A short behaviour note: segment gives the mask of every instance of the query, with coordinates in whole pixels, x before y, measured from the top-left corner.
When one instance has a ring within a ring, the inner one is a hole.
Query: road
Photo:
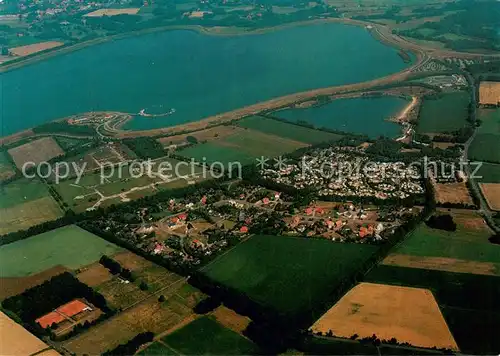
[[[500,228],[495,222],[493,218],[494,213],[489,207],[483,195],[478,183],[472,175],[471,168],[469,164],[465,164],[465,172],[471,185],[471,189],[473,194],[477,199],[479,203],[479,208],[478,212],[483,216],[490,227],[496,232],[500,232]],[[475,127],[473,133],[464,145],[463,153],[461,158],[462,162],[468,162],[468,151],[477,133],[477,127]],[[471,89],[472,95],[472,102],[474,103],[474,107],[477,100],[474,79],[470,73],[464,71],[464,74],[468,82]],[[476,114],[476,110],[473,110],[470,115],[472,120],[471,121],[475,123],[477,119]]]

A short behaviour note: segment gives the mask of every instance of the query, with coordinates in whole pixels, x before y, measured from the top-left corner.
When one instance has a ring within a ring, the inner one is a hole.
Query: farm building
[[[92,309],[91,307],[79,300],[74,300],[61,306],[54,311],[44,315],[35,321],[43,328],[50,326],[54,323],[58,324],[65,320],[72,317],[85,311],[91,311]]]

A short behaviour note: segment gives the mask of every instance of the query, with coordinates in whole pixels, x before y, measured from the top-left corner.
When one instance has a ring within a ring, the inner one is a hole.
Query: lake
[[[367,81],[399,71],[407,67],[394,49],[375,40],[366,29],[337,23],[323,23],[289,27],[260,34],[225,36],[208,35],[188,30],[174,30],[129,37],[85,48],[0,74],[0,107],[1,137],[48,121],[83,112],[105,110],[137,113],[142,109],[163,113],[175,108],[174,114],[161,118],[136,118],[126,125],[130,129],[145,129],[174,125],[197,120],[269,99],[309,89]]]
[[[294,122],[303,121],[313,125],[318,128],[326,128],[345,132],[349,132],[368,135],[371,138],[376,138],[380,136],[384,136],[394,138],[400,135],[401,128],[399,124],[385,120],[398,114],[409,102],[401,98],[388,96],[382,96],[380,97],[365,97],[337,99],[323,105],[306,108],[294,108],[278,111],[271,114],[271,115]]]

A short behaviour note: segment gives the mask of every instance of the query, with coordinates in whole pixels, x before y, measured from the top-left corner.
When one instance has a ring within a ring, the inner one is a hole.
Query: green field
[[[180,354],[189,355],[248,355],[257,353],[258,349],[252,342],[233,331],[224,327],[209,317],[205,316],[197,319],[180,329],[175,331],[161,339],[164,343]],[[172,350],[167,349],[163,351],[168,352]]]
[[[337,243],[325,240],[276,236],[257,235],[238,245],[232,250],[204,268],[202,272],[212,280],[238,290],[254,301],[264,306],[270,307],[281,313],[299,313],[314,307],[325,300],[336,287],[342,279],[356,272],[359,267],[378,249],[374,245]]]
[[[477,134],[469,148],[469,159],[478,161],[482,161],[500,163],[500,109],[494,110],[481,110],[479,113],[479,118],[482,122],[481,126],[477,129]]]
[[[477,181],[483,183],[500,183],[500,164],[497,164],[483,163],[476,175],[481,177],[483,178],[478,178]]]
[[[399,254],[403,254],[415,256],[440,257],[452,258],[470,261],[485,262],[490,262],[496,264],[497,271],[500,275],[500,246],[492,244],[487,240],[493,233],[487,229],[475,230],[465,228],[458,225],[456,233],[437,229],[433,229],[422,223],[410,236],[408,236],[403,243],[392,252]]]
[[[213,141],[195,145],[179,151],[179,154],[185,157],[189,157],[201,162],[221,162],[225,164],[232,162],[239,162],[244,165],[255,162],[255,159],[263,156],[268,158],[277,156],[292,152],[307,145],[303,143],[272,135],[265,134],[258,131],[247,129]]]
[[[23,203],[46,197],[50,197],[50,194],[45,184],[37,179],[22,178],[13,182],[0,186],[0,209],[10,208]]]
[[[104,240],[93,234],[74,225],[70,225],[22,240],[12,243],[0,247],[0,277],[19,277],[28,276],[45,270],[58,265],[62,265],[70,269],[76,269],[94,262],[98,260],[104,254],[111,255],[121,250],[121,248]]]
[[[313,129],[283,122],[258,116],[252,116],[243,119],[237,122],[238,126],[255,130],[289,139],[311,144],[332,141],[342,138],[341,135]]]
[[[465,126],[468,115],[468,107],[470,100],[470,96],[468,92],[462,91],[461,92],[447,93],[436,99],[424,99],[419,116],[417,127],[417,131],[420,133],[438,133],[455,131]]]

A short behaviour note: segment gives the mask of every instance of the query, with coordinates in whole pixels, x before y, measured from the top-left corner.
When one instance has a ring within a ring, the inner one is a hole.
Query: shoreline
[[[259,35],[273,32],[295,27],[312,25],[324,23],[337,23],[361,27],[365,27],[371,24],[356,20],[335,18],[329,18],[327,19],[316,19],[300,21],[256,29],[222,26],[207,27],[200,25],[170,25],[144,29],[136,31],[120,33],[115,35],[102,37],[78,43],[67,45],[45,52],[35,53],[23,60],[21,56],[15,63],[3,62],[6,64],[0,66],[0,73],[4,73],[24,67],[53,57],[70,53],[89,47],[109,42],[147,34],[171,31],[192,31],[201,34],[212,36],[236,36]],[[379,41],[394,48],[395,47],[392,43]],[[218,30],[230,30],[227,32],[218,32]]]
[[[282,24],[274,26],[254,29],[224,26],[218,26],[208,27],[200,25],[169,25],[122,33],[115,35],[97,38],[83,42],[67,45],[61,48],[55,48],[46,52],[36,53],[23,60],[22,57],[17,61],[13,63],[5,62],[5,64],[0,66],[0,73],[4,73],[60,55],[63,55],[86,48],[91,46],[135,36],[145,35],[145,34],[169,31],[182,30],[192,31],[203,34],[213,36],[235,36],[258,35],[294,27],[311,25],[325,23],[336,23],[366,28],[375,39],[384,44],[397,49],[402,49],[413,52],[415,54],[422,52],[467,58],[487,57],[495,58],[500,56],[500,54],[495,54],[459,52],[443,49],[443,50],[430,48],[420,45],[386,31],[389,27],[385,25],[365,21],[346,18],[326,18],[324,19],[318,19],[306,20]],[[222,30],[228,32],[218,32]]]

